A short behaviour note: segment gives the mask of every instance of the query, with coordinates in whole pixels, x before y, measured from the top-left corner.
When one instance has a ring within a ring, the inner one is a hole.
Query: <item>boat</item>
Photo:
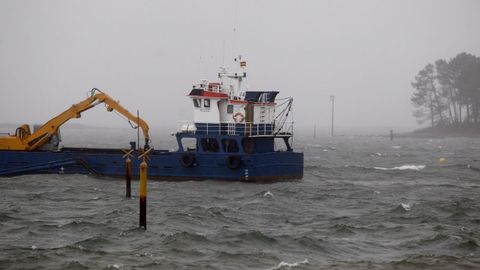
[[[35,126],[32,133],[28,124],[20,126],[14,134],[0,135],[0,176],[7,177],[26,174],[89,174],[112,177],[125,177],[125,149],[83,148],[61,147],[60,126],[71,119],[80,117],[81,113],[104,102],[108,111],[116,111],[124,115],[138,128],[142,129],[145,143],[141,148],[139,143],[131,142],[127,148],[136,157],[148,150],[148,178],[166,180],[196,180],[211,179],[241,181],[274,181],[302,179],[304,159],[303,153],[293,151],[293,122],[291,116],[293,98],[277,99],[279,91],[265,90],[245,91],[244,82],[247,77],[245,61],[238,57],[235,61],[237,71],[231,72],[221,66],[218,76],[218,81],[201,80],[193,86],[187,96],[192,101],[193,113],[193,122],[180,122],[174,134],[179,148],[175,151],[151,149],[148,123],[141,118],[132,114],[104,92],[94,88],[87,99],[74,105],[42,126]],[[140,159],[133,158],[131,164],[132,175],[137,178],[139,174]]]

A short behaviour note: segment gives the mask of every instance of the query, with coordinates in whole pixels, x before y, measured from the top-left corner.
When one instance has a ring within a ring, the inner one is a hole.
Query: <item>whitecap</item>
[[[274,196],[273,193],[270,192],[270,191],[266,191],[268,192],[265,192],[263,196],[265,197],[269,197],[270,198]]]
[[[423,169],[427,166],[425,165],[403,165],[401,166],[389,168],[379,167],[374,167],[374,169],[381,170],[414,170],[418,171]]]
[[[269,270],[286,269],[292,269],[290,268],[296,267],[303,264],[307,264],[309,263],[308,259],[305,259],[305,260],[298,262],[290,263],[282,261],[275,267],[269,268]]]
[[[397,149],[399,149],[403,147],[401,146],[392,146],[392,148]]]
[[[38,248],[34,245],[32,245],[31,248],[32,250],[36,250]]]
[[[411,206],[409,204],[405,203],[402,203],[400,204],[402,208],[406,211],[410,211],[411,210]]]

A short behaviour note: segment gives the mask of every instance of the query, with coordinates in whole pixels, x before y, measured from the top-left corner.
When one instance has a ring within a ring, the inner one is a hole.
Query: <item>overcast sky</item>
[[[463,51],[480,55],[480,1],[399,0],[395,1],[257,1],[59,1],[0,1],[0,123],[42,123],[86,97],[86,92],[94,87],[104,90],[133,112],[138,108],[146,121],[154,128],[170,126],[177,121],[192,119],[192,103],[185,96],[195,81],[202,78],[214,80],[223,60],[227,64],[239,53],[248,61],[248,89],[281,90],[281,96],[294,96],[294,120],[301,126],[312,126],[315,121],[318,127],[328,129],[330,122],[330,95],[336,95],[336,124],[340,127],[416,127],[409,98],[413,90],[410,85],[416,73],[428,63],[440,58],[448,59]],[[123,120],[99,107],[72,122],[89,125],[126,126]]]

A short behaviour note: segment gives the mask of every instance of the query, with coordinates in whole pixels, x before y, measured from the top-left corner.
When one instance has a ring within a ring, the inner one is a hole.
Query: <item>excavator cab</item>
[[[24,124],[22,125],[16,129],[15,136],[21,139],[24,139],[31,135],[31,133],[30,128],[28,124]]]
[[[60,149],[61,135],[60,128],[58,128],[56,132],[53,134],[49,136],[48,140],[37,148],[38,150],[47,151],[56,151]],[[42,126],[43,125],[37,124],[33,126],[33,131],[34,133],[39,130]]]

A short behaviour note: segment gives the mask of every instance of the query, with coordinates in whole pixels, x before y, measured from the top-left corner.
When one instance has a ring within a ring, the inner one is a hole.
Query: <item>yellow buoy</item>
[[[447,160],[447,159],[443,157],[439,157],[441,158],[438,158],[437,162],[441,164],[445,163]]]

